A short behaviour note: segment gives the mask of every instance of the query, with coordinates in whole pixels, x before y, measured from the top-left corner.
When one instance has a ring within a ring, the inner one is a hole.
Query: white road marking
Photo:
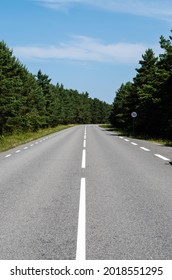
[[[49,139],[51,136],[50,136],[48,137],[47,137],[43,139],[39,140],[39,143],[38,141],[33,144],[30,144],[30,147],[34,147],[33,146],[38,144],[44,141]],[[85,126],[84,142],[83,146],[85,149],[86,145],[86,128]],[[84,163],[85,159],[85,155],[83,151],[83,155],[84,157],[82,161],[82,165],[84,166],[85,164]],[[3,157],[8,158],[12,156],[12,154],[9,154]],[[15,152],[16,154],[21,152],[21,150],[16,150]],[[27,146],[23,148],[23,150],[27,150],[29,148]],[[81,168],[86,168],[84,167],[83,167]]]
[[[154,155],[166,161],[170,161],[171,160],[159,154],[156,154]]]
[[[122,139],[125,138],[121,136],[118,138]]]
[[[150,150],[144,147],[139,147],[143,150],[146,151],[150,151]]]
[[[83,146],[83,148],[86,148],[86,139],[84,139]]]
[[[7,158],[13,155],[11,154],[9,154],[4,157]]]
[[[82,163],[81,167],[84,168],[86,167],[86,151],[87,150],[83,149],[82,158]]]
[[[127,142],[129,142],[129,140],[127,139],[123,139]]]
[[[79,207],[78,224],[77,244],[76,255],[76,260],[85,260],[86,258],[86,193],[85,189],[86,187],[86,183],[85,178],[81,178],[80,197]]]
[[[131,144],[137,146],[135,145],[139,145],[137,143],[133,142],[131,142]]]

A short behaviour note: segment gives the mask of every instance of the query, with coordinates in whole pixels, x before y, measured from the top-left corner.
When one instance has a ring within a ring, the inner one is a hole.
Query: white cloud
[[[73,6],[75,4],[83,4],[81,0],[32,0],[38,2],[42,5],[46,7],[51,9],[64,10],[68,9],[71,5]]]
[[[125,13],[142,16],[157,18],[168,21],[172,22],[172,4],[171,0],[34,0],[32,1],[36,1],[45,6],[52,9],[66,9],[72,6],[77,4],[80,5],[87,5],[92,6],[103,9],[108,10],[112,12],[116,12]]]
[[[108,44],[101,41],[97,39],[83,36],[72,36],[72,38],[69,42],[65,43],[60,43],[60,44],[43,47],[37,46],[17,46],[13,48],[14,54],[16,56],[19,58],[36,59],[61,59],[81,61],[109,62],[110,63],[122,63],[126,64],[131,63],[137,63],[140,58],[147,48],[152,46],[147,46],[141,43],[137,44],[127,43],[114,43]]]

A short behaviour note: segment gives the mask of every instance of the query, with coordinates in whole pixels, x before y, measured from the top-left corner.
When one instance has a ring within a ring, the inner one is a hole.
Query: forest
[[[136,70],[136,76],[134,77],[132,82],[128,82],[122,85],[117,91],[114,99],[112,113],[111,111],[110,122],[115,128],[123,130],[130,135],[133,133],[133,120],[135,129],[134,130],[136,135],[140,135],[172,140],[172,35],[167,39],[163,36],[161,36],[159,41],[162,53],[157,57],[152,49],[147,49],[139,62],[139,66]],[[131,116],[132,111],[137,113],[137,116],[134,121]]]
[[[136,70],[136,75],[131,82],[123,83],[117,91],[112,105],[98,99],[89,97],[89,92],[84,92],[80,93],[76,90],[64,88],[63,84],[52,84],[51,78],[40,70],[36,75],[30,73],[26,67],[13,55],[13,51],[8,47],[4,41],[0,41],[0,135],[10,135],[17,131],[24,132],[31,131],[35,131],[49,127],[55,127],[61,124],[78,124],[111,123],[116,129],[121,130],[130,135],[133,135],[133,119],[131,116],[131,112],[137,112],[137,116],[134,120],[134,129],[135,135],[140,135],[167,139],[172,140],[172,35],[167,39],[162,35],[159,42],[162,52],[157,57],[152,49],[147,49],[139,62],[139,66]]]
[[[109,118],[112,106],[96,98],[90,98],[88,92],[79,93],[77,90],[69,89],[65,89],[63,85],[58,83],[54,86],[51,82],[51,78],[40,70],[34,76],[13,54],[13,52],[3,40],[0,43],[0,136],[5,135],[10,135],[17,131],[21,132],[34,131],[45,128],[58,126],[60,124],[74,124],[105,123],[109,122]]]

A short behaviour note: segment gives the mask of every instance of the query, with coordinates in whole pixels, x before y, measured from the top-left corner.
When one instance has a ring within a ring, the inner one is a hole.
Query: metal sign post
[[[136,112],[132,112],[131,115],[133,119],[133,137],[135,132],[134,129],[135,131],[135,118],[137,117],[137,113]]]

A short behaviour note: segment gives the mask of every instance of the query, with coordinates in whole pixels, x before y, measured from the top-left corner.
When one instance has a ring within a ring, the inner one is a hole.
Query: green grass
[[[131,137],[142,140],[146,140],[147,141],[156,143],[161,145],[168,146],[172,146],[172,141],[168,139],[159,138],[153,137],[151,137],[147,135],[136,135],[133,137],[132,135]]]
[[[125,136],[129,135],[124,132],[125,131],[120,131],[112,126],[111,124],[100,124],[99,127],[107,129],[109,131],[115,132],[116,134],[123,135],[127,135]]]
[[[139,135],[131,136],[128,132],[122,131],[120,131],[112,126],[113,125],[107,124],[103,124],[99,125],[99,126],[108,130],[113,131],[118,134],[120,135],[124,135],[128,137],[136,138],[137,139],[146,140],[148,141],[157,143],[165,146],[169,146],[172,147],[172,141],[167,139],[153,138],[148,137],[150,136],[143,135]]]
[[[149,139],[144,139],[151,142],[153,142],[166,146],[172,147],[172,141],[171,140],[159,139],[149,138],[151,139],[147,138]]]
[[[99,124],[99,127],[106,128],[113,128],[111,124]]]
[[[11,135],[4,136],[0,136],[0,152],[2,152],[10,149],[15,147],[29,142],[45,136],[68,128],[74,125],[59,125],[59,126],[52,128],[48,128],[39,130],[36,132],[24,132],[26,133],[20,132],[16,132],[15,134]]]

